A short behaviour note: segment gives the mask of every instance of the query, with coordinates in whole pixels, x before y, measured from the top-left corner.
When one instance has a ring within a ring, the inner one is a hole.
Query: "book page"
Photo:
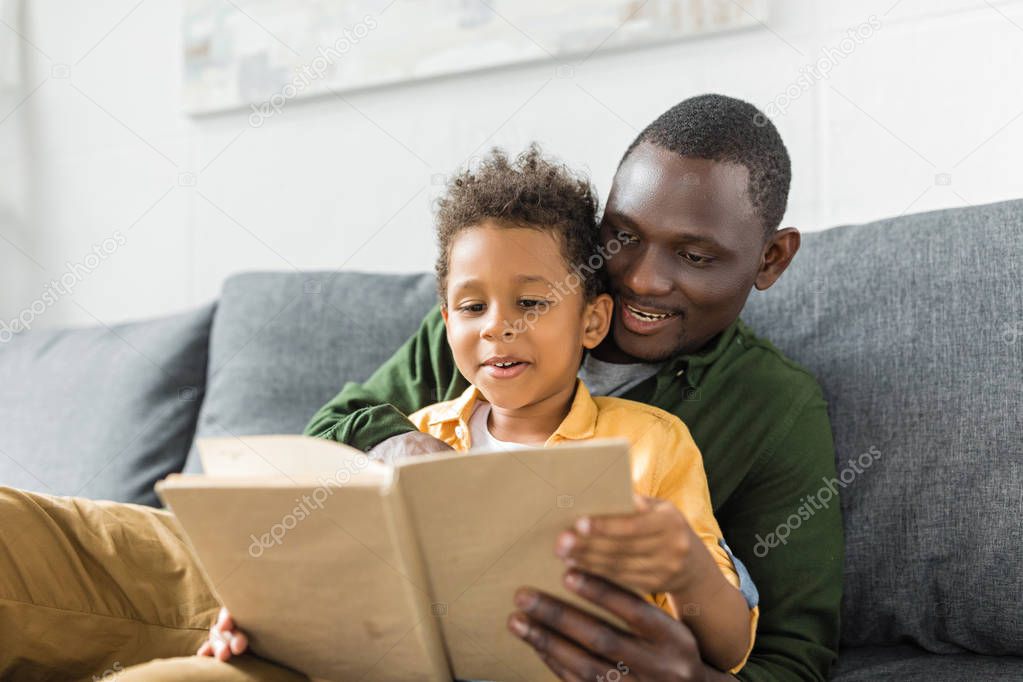
[[[385,489],[357,485],[295,484],[280,477],[266,484],[204,476],[174,476],[158,484],[158,492],[180,521],[214,592],[233,614],[239,627],[248,634],[253,652],[318,678],[334,680],[450,680],[449,669],[436,625],[430,617],[430,601],[424,579],[410,567],[395,539],[392,503],[397,498]]]
[[[506,631],[506,619],[514,609],[513,595],[518,586],[532,586],[592,610],[562,587],[563,563],[554,556],[555,537],[582,515],[621,513],[633,511],[631,476],[627,441],[596,441],[544,449],[484,454],[439,455],[406,460],[397,466],[396,485],[405,497],[429,579],[435,617],[440,624],[456,678],[531,681],[554,678],[530,647]]]
[[[221,477],[282,477],[295,480],[305,478],[332,478],[345,485],[351,477],[358,477],[370,485],[381,485],[390,480],[390,467],[371,460],[359,450],[338,442],[298,435],[262,435],[215,438],[201,438],[196,440],[205,475]]]

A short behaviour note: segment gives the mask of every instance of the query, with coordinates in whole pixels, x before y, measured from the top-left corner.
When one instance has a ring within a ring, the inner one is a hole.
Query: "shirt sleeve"
[[[837,493],[833,443],[826,405],[817,394],[794,409],[779,426],[780,435],[751,470],[744,483],[718,511],[718,519],[735,554],[742,559],[758,588],[762,612],[754,650],[737,678],[751,682],[825,680],[827,671],[837,656],[844,548],[841,509]]]
[[[653,462],[651,496],[672,502],[682,513],[693,530],[701,540],[728,582],[741,592],[743,580],[738,572],[714,514],[701,454],[686,426],[674,416],[664,428],[664,435],[657,444],[649,442],[641,446],[640,453],[648,451]],[[734,673],[744,666],[754,646],[759,618],[759,609],[754,603],[749,610],[749,645],[741,661],[729,671]],[[667,596],[659,594],[654,597],[656,603],[677,618],[680,614]]]
[[[304,430],[305,435],[338,441],[366,451],[390,437],[418,430],[406,416],[424,407],[456,397],[462,393],[468,385],[457,369],[446,340],[446,331],[439,307],[435,307],[424,319],[418,331],[387,361],[363,383],[348,382],[337,395],[314,415]]]

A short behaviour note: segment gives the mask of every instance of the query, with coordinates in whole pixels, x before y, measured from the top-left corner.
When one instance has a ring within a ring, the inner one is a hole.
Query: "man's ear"
[[[583,318],[584,325],[583,334],[583,344],[585,348],[592,349],[599,345],[609,332],[613,309],[613,298],[607,294],[600,294],[585,306]]]
[[[788,227],[775,232],[765,245],[760,268],[754,283],[757,290],[765,290],[772,286],[787,268],[798,251],[801,241],[801,235],[795,227]]]

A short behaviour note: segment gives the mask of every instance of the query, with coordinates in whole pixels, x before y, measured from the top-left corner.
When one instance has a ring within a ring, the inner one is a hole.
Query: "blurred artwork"
[[[692,36],[757,25],[766,19],[767,0],[183,0],[184,102],[187,111],[198,114],[250,106],[255,110],[291,99],[549,59],[566,69],[599,51],[656,44]]]

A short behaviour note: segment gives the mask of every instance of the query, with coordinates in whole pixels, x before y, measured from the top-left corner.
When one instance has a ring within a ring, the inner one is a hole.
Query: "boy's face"
[[[606,336],[610,323],[612,300],[605,294],[587,303],[580,281],[565,262],[558,238],[550,231],[501,226],[486,222],[457,234],[450,248],[446,301],[443,311],[449,344],[460,372],[494,405],[507,409],[517,409],[532,405],[573,387],[584,348],[593,348]]]

